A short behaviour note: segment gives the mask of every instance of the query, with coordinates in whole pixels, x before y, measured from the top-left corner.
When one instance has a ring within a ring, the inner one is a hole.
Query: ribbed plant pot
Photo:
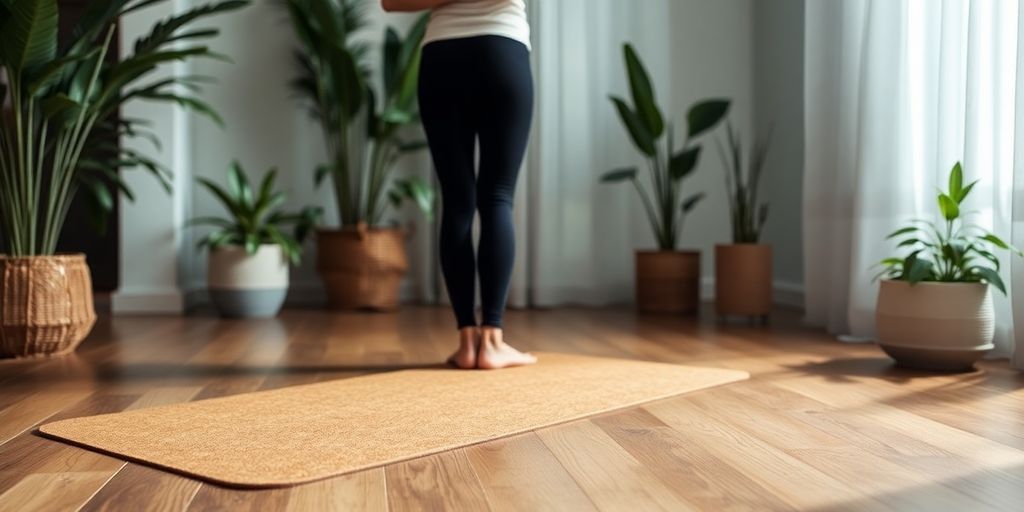
[[[635,254],[636,300],[638,311],[646,313],[694,313],[698,311],[700,300],[700,263],[701,255],[699,251],[650,251],[638,250]]]
[[[88,335],[96,321],[90,272],[84,254],[24,257],[0,256],[0,358],[24,358],[54,356],[72,352]]]
[[[223,246],[211,251],[208,260],[208,289],[212,303],[222,316],[232,318],[263,318],[276,316],[284,303],[289,284],[289,266],[287,258],[278,244],[265,244],[260,246],[255,254],[249,255],[244,248],[239,246]]]
[[[772,246],[765,244],[731,244],[715,246],[715,304],[716,314],[720,316],[743,316],[765,318],[772,312]]]
[[[325,286],[329,308],[345,310],[361,309],[383,311],[393,310],[399,308],[399,293],[401,281],[408,268],[405,246],[406,232],[398,228],[347,228],[338,230],[318,230],[317,235],[317,268]]]
[[[994,311],[989,285],[981,283],[939,283],[925,282],[912,285],[905,281],[883,280],[880,285],[876,313],[877,340],[881,348],[901,366],[919,369],[946,371],[965,371],[973,368],[974,363],[993,348],[994,324]]]

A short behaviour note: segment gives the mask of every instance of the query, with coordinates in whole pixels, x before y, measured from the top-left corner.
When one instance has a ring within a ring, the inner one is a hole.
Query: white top
[[[440,40],[487,35],[497,35],[507,37],[522,42],[529,50],[530,46],[530,29],[527,17],[525,0],[455,0],[451,3],[432,9],[423,44]]]

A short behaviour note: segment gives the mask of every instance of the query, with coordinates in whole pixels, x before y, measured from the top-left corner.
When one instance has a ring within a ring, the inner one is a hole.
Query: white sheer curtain
[[[911,218],[936,216],[935,191],[943,186],[952,164],[962,160],[967,180],[981,179],[968,201],[974,222],[1012,238],[1020,246],[1024,240],[1024,149],[1024,91],[1017,73],[1024,60],[1022,21],[1017,2],[953,0],[833,0],[807,2],[805,53],[806,174],[804,211],[807,319],[837,334],[872,337],[876,285],[871,282],[873,265],[894,250],[884,237]],[[996,356],[1011,355],[1017,337],[1016,365],[1024,366],[1024,275],[1024,266],[1017,260],[1003,267],[1005,281],[1011,283],[1010,298],[995,294],[997,311]]]

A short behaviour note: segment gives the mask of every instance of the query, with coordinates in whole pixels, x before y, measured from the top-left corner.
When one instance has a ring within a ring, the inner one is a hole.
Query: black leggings
[[[441,266],[459,328],[477,325],[474,309],[476,271],[479,270],[482,305],[482,325],[501,327],[514,262],[515,242],[512,209],[517,177],[527,144],[532,116],[533,88],[528,49],[523,43],[500,36],[480,36],[436,41],[424,45],[419,83],[420,111],[442,193],[443,205],[440,247]],[[473,254],[472,227],[476,211],[480,212],[481,224],[478,258]],[[479,138],[479,174],[475,173],[475,146]]]

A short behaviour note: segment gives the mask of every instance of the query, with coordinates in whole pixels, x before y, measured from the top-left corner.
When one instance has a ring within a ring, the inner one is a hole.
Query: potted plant
[[[977,360],[993,348],[994,314],[990,288],[994,287],[1005,294],[1006,288],[999,274],[1000,262],[995,250],[1009,250],[1018,255],[1020,251],[993,234],[963,221],[961,206],[977,182],[964,186],[962,166],[958,162],[950,173],[948,190],[938,195],[938,206],[944,221],[938,224],[924,220],[916,220],[910,225],[891,233],[887,239],[899,239],[898,248],[909,252],[904,256],[888,258],[880,262],[883,267],[876,311],[877,338],[880,347],[901,366],[935,370],[969,370]]]
[[[222,316],[243,318],[276,316],[284,302],[289,282],[289,264],[298,265],[301,259],[303,242],[322,212],[320,208],[308,207],[297,213],[290,214],[277,209],[286,199],[285,193],[274,190],[276,170],[272,169],[266,173],[257,189],[253,189],[239,162],[233,162],[228,174],[228,187],[224,188],[205,178],[197,179],[221,204],[230,217],[202,217],[191,220],[191,224],[211,226],[216,229],[199,240],[198,249],[208,248],[208,288],[211,300]],[[292,234],[285,232],[289,226],[293,229]]]
[[[704,197],[704,193],[695,193],[683,198],[682,181],[697,168],[701,150],[695,139],[718,124],[728,111],[730,102],[724,99],[706,100],[693,105],[688,111],[686,137],[680,150],[676,151],[672,123],[666,123],[657,104],[649,77],[640,59],[630,44],[624,44],[624,58],[633,100],[632,108],[624,99],[615,96],[611,99],[634,144],[648,161],[650,193],[641,182],[635,167],[613,170],[603,175],[601,181],[608,183],[629,182],[634,186],[640,197],[658,246],[658,250],[637,250],[635,254],[637,307],[640,311],[671,313],[696,311],[699,307],[700,289],[700,253],[696,251],[678,251],[677,246],[684,218]]]
[[[154,25],[150,33],[138,39],[124,59],[107,58],[119,16],[164,0],[118,0],[92,2],[66,44],[58,46],[59,9],[57,0],[0,1],[0,109],[7,110],[0,118],[0,220],[5,253],[0,263],[0,357],[21,357],[60,354],[73,350],[89,332],[96,319],[89,270],[83,254],[54,254],[71,201],[82,191],[93,209],[96,224],[101,230],[119,192],[131,200],[133,195],[117,173],[122,168],[139,167],[155,175],[165,187],[170,185],[164,167],[139,153],[116,146],[115,137],[152,137],[138,120],[115,119],[119,106],[134,99],[177,103],[218,119],[210,107],[191,94],[179,92],[178,84],[196,92],[198,85],[193,78],[178,76],[152,78],[152,72],[163,63],[216,55],[199,42],[217,35],[216,29],[194,30],[195,21],[245,6],[247,1],[228,1],[200,6]]]
[[[291,83],[297,93],[308,101],[312,115],[320,123],[331,161],[316,170],[315,183],[331,182],[341,225],[339,229],[321,229],[317,231],[317,268],[324,282],[330,307],[341,309],[363,308],[385,311],[398,307],[400,283],[407,269],[404,230],[386,218],[388,207],[396,207],[406,200],[412,200],[428,216],[432,210],[435,195],[429,185],[417,178],[392,179],[393,166],[401,156],[426,147],[424,142],[402,140],[400,130],[418,122],[416,100],[421,44],[429,17],[421,16],[404,39],[391,26],[386,29],[382,53],[382,86],[379,93],[367,80],[366,46],[352,40],[352,35],[364,26],[363,0],[286,0],[286,5],[302,48],[296,54],[301,74]],[[353,143],[353,131],[361,127],[370,148],[369,158],[363,158]]]
[[[770,139],[766,138],[755,142],[746,161],[747,167],[743,167],[743,145],[739,135],[730,124],[727,128],[726,146],[718,144],[719,154],[725,167],[725,180],[730,209],[732,232],[732,243],[715,245],[715,308],[718,316],[739,315],[766,319],[772,309],[772,246],[759,242],[761,231],[768,217],[769,209],[767,204],[759,202],[758,189],[768,150]]]

